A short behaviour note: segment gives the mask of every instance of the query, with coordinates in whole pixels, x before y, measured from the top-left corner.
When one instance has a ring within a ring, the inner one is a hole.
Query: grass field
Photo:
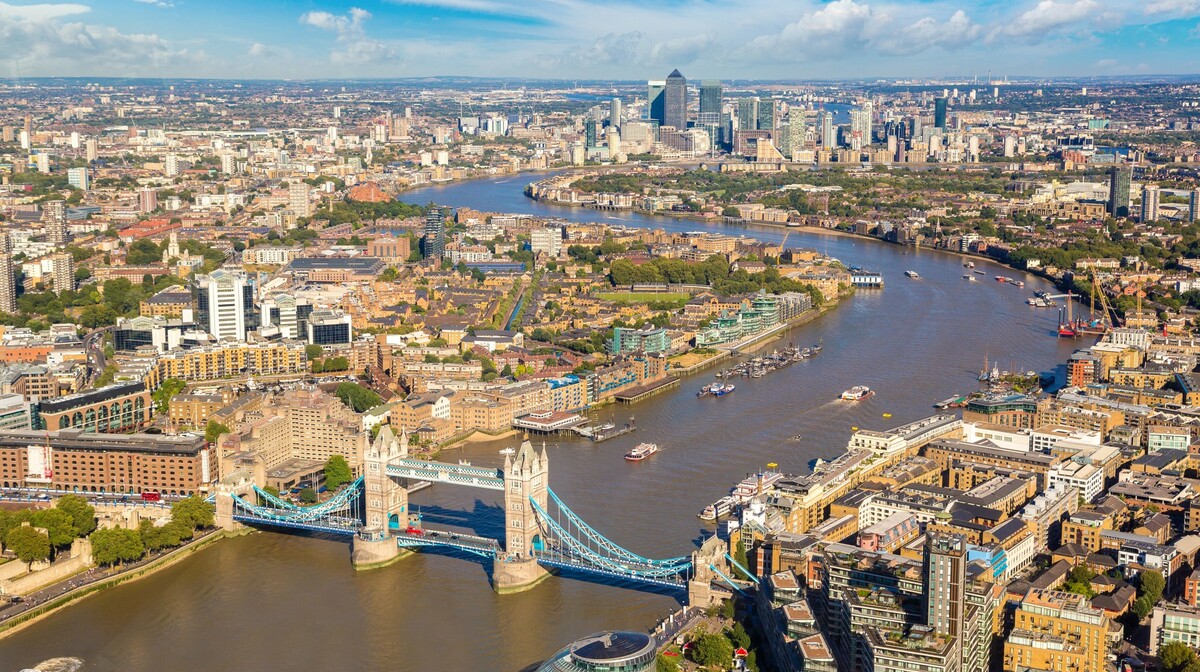
[[[667,292],[661,293],[639,292],[610,292],[595,294],[599,298],[618,303],[641,304],[652,302],[670,302],[685,303],[692,297],[686,293],[671,293]]]

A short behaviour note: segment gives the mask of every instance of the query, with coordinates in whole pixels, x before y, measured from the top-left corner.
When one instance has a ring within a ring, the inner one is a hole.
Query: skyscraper
[[[1188,221],[1193,222],[1200,221],[1200,189],[1192,191],[1189,196]]]
[[[0,231],[0,312],[12,314],[17,312],[17,308],[15,288],[15,278],[11,239],[6,231]]]
[[[947,126],[947,108],[948,100],[944,97],[935,98],[934,123],[935,127],[944,130]]]
[[[620,99],[613,97],[610,102],[610,126],[616,128],[620,128],[622,119],[622,103]]]
[[[665,107],[665,94],[666,82],[663,80],[651,80],[647,82],[647,119],[656,121],[661,125],[665,125]]]
[[[757,130],[757,125],[759,100],[756,96],[738,99],[737,112],[738,130],[744,131]]]
[[[822,147],[826,149],[831,149],[836,146],[836,135],[835,128],[833,124],[833,113],[823,110],[818,115],[819,119],[820,135]]]
[[[440,207],[433,206],[427,213],[422,244],[422,250],[425,259],[441,260],[445,247],[445,229],[444,216]]]
[[[1115,166],[1109,170],[1109,196],[1107,206],[1108,213],[1115,217],[1128,217],[1129,213],[1131,178],[1131,172],[1127,169]]]
[[[65,205],[65,201],[50,201],[43,205],[42,219],[47,241],[59,247],[66,245],[68,241],[68,231]]]
[[[589,150],[598,146],[597,122],[593,119],[587,119],[585,123],[585,145]]]
[[[756,126],[757,130],[764,130],[773,131],[777,130],[779,123],[779,105],[777,100],[770,98],[759,100],[757,115]]]
[[[965,539],[959,535],[929,533],[925,551],[927,624],[940,634],[957,638],[963,634],[966,573]]]
[[[208,329],[209,333],[216,339],[234,339],[240,341],[245,339],[248,313],[247,294],[248,285],[244,276],[219,269],[206,276],[199,278],[196,288],[197,321]]]
[[[90,187],[90,182],[87,168],[80,167],[68,168],[68,182],[70,186],[84,191],[88,191]]]
[[[686,78],[676,69],[671,72],[666,81],[663,125],[672,126],[682,131],[687,128],[687,87]]]
[[[719,123],[722,106],[723,86],[719,80],[702,80],[700,85],[699,100],[699,110],[698,123],[705,125],[714,125]]]
[[[1142,223],[1157,221],[1159,218],[1160,188],[1156,185],[1144,185],[1142,192],[1141,219]]]
[[[157,193],[152,187],[147,187],[139,190],[139,211],[143,213],[149,213],[154,211],[158,207],[157,198]]]
[[[302,181],[297,180],[288,184],[288,209],[292,211],[295,216],[300,217],[307,217],[311,215],[311,208],[309,196],[309,185]]]

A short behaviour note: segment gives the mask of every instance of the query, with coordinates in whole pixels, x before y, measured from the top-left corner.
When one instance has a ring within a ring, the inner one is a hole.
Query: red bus
[[[156,491],[145,491],[141,493],[141,498],[145,501],[149,501],[156,502],[161,500],[161,496],[160,492]]]

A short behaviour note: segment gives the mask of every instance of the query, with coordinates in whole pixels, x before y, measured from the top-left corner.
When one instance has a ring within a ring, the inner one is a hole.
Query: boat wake
[[[33,668],[29,668],[20,672],[75,672],[83,667],[84,662],[81,658],[67,657],[51,658],[38,664]]]

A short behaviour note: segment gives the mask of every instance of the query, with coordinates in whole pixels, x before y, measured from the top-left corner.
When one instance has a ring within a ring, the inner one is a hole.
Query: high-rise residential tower
[[[1143,223],[1155,221],[1159,220],[1160,192],[1160,188],[1156,185],[1145,185],[1142,191],[1141,220]]]
[[[620,98],[613,97],[610,102],[610,127],[617,128],[621,128],[622,116],[622,102]]]
[[[737,107],[737,114],[738,130],[744,131],[757,130],[758,110],[760,102],[757,97],[746,97],[738,100]]]
[[[671,72],[666,81],[663,125],[672,126],[682,131],[687,128],[687,85],[686,78],[676,69]]]
[[[0,312],[12,314],[17,312],[17,308],[15,288],[15,275],[12,251],[12,244],[9,234],[5,231],[0,231]]]
[[[43,204],[42,221],[45,229],[47,241],[59,247],[67,245],[68,239],[68,231],[65,201],[51,201]]]
[[[1129,213],[1131,178],[1130,170],[1114,165],[1109,172],[1109,194],[1107,206],[1108,213],[1115,217],[1128,217]]]
[[[422,243],[422,250],[424,258],[438,260],[442,258],[445,248],[445,229],[444,216],[441,208],[434,206],[427,212]]]
[[[759,100],[758,107],[756,125],[757,130],[777,131],[780,119],[780,110],[779,101],[772,98],[768,98]]]

